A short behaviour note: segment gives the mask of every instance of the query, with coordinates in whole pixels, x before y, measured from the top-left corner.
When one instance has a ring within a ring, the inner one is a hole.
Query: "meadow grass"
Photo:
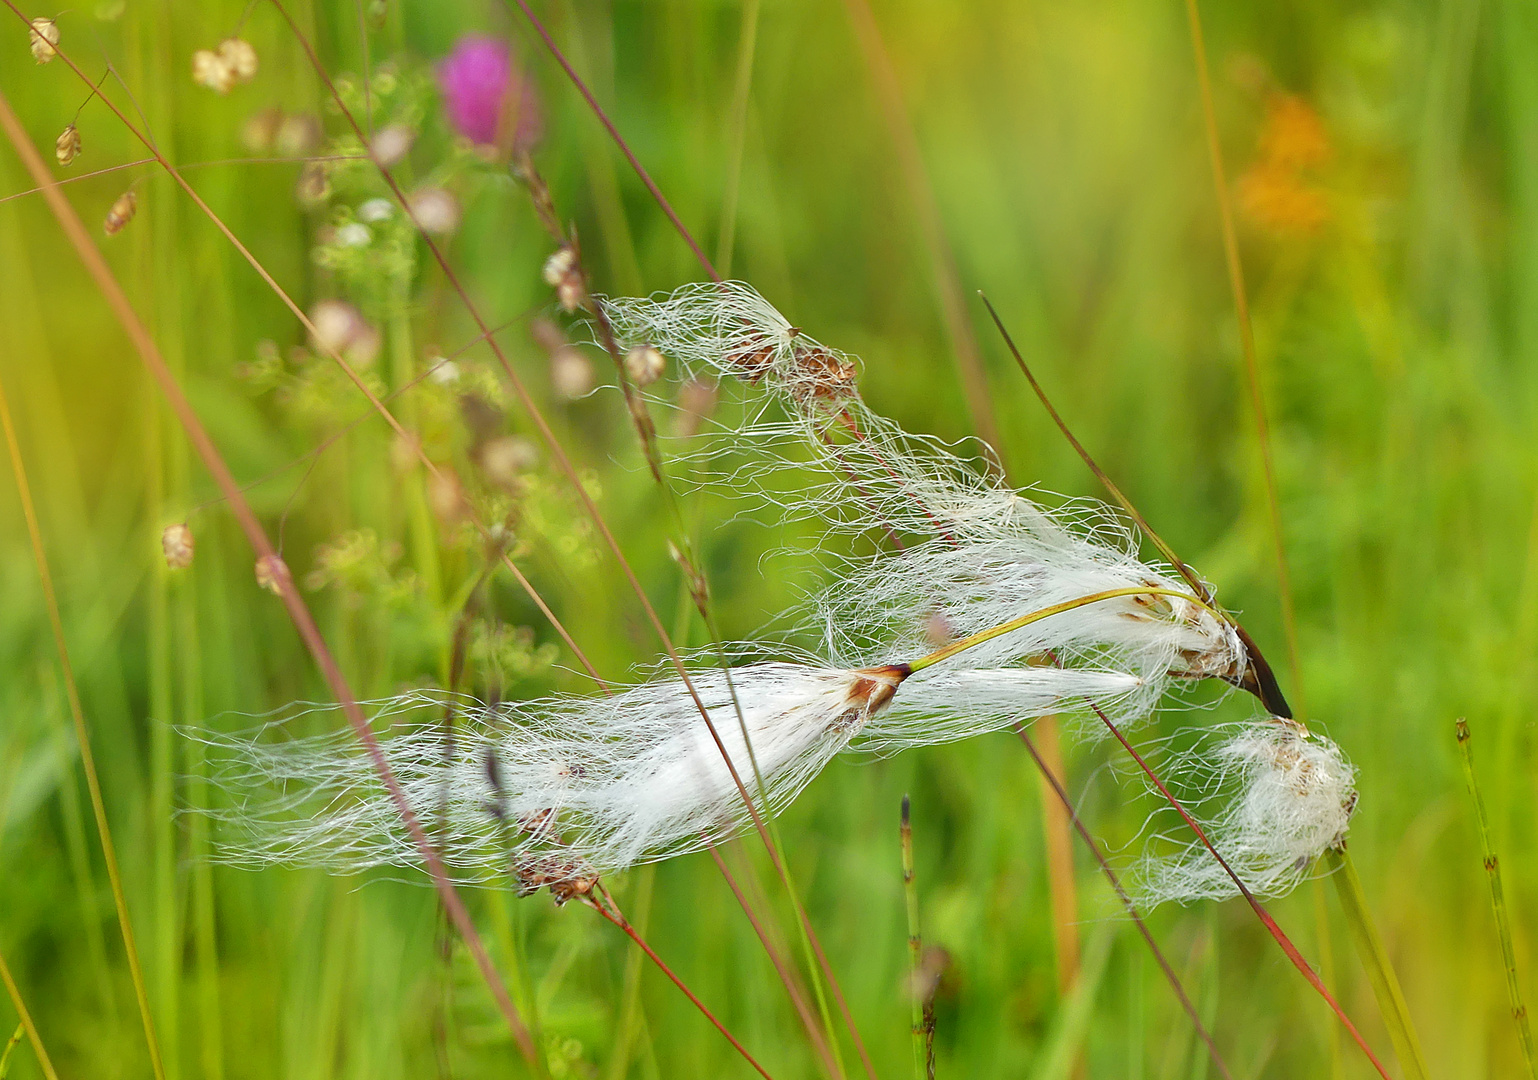
[[[1350,851],[1434,1077],[1514,1076],[1523,1067],[1474,810],[1461,779],[1450,719],[1466,714],[1478,732],[1490,847],[1500,853],[1517,977],[1528,974],[1536,881],[1530,723],[1538,613],[1538,520],[1530,433],[1538,413],[1538,18],[1526,6],[1450,0],[1436,9],[1203,6],[1217,130],[1233,184],[1310,720],[1346,748],[1361,774]],[[1178,4],[879,6],[873,10],[933,195],[933,227],[856,23],[843,6],[570,3],[537,8],[691,231],[802,326],[864,357],[861,390],[876,411],[952,439],[975,433],[933,238],[940,229],[962,284],[986,290],[1073,429],[1179,554],[1200,569],[1276,661],[1287,653],[1264,475],[1256,444],[1184,12]],[[255,584],[249,547],[37,194],[0,204],[0,372],[16,416],[168,1077],[483,1075],[528,1073],[472,960],[421,883],[211,866],[208,822],[177,810],[213,800],[200,747],[173,728],[246,729],[252,715],[328,693],[276,599]],[[1076,847],[1082,979],[1060,986],[1039,773],[1013,734],[1006,732],[881,760],[837,759],[776,824],[780,848],[879,1076],[912,1072],[909,960],[897,807],[909,792],[923,940],[950,954],[934,1003],[938,1074],[1165,1077],[1209,1075],[1208,1055],[1087,852]],[[0,950],[62,1076],[147,1076],[151,1066],[18,496],[4,488],[0,686]],[[255,479],[297,460],[369,409],[335,373],[273,391],[258,372],[259,342],[302,345],[305,331],[202,214],[150,165],[64,188],[89,225],[133,182],[138,217],[101,247],[238,478]],[[305,593],[348,681],[363,698],[448,681],[453,631],[485,555],[432,511],[432,492],[377,416],[247,495],[302,583],[341,536],[363,529],[397,552]],[[681,649],[753,636],[827,572],[812,550],[846,543],[766,512],[739,517],[729,491],[660,499],[619,394],[564,401],[524,320],[500,335]],[[332,74],[438,60],[469,29],[507,37],[538,84],[545,134],[534,156],[599,288],[632,295],[699,278],[702,271],[515,11],[499,5],[315,3],[291,11]],[[735,1076],[751,1070],[619,931],[579,905],[477,889],[469,909],[552,1076]],[[242,157],[241,125],[270,104],[346,128],[279,14],[257,4],[242,26],[263,67],[224,98],[191,84],[190,56],[233,32],[243,4],[129,5],[61,16],[62,47],[95,78],[109,57],[134,95],[106,89],[178,164]],[[1147,919],[1236,1076],[1371,1075],[1242,903],[1157,908]],[[764,948],[708,854],[623,873],[607,883],[631,923],[775,1077],[820,1075],[824,1068]],[[517,562],[605,677],[620,679],[661,655],[638,602],[546,456],[520,522]],[[445,252],[490,324],[554,308],[539,271],[552,245],[512,181],[463,186],[465,222]],[[338,290],[310,256],[319,220],[294,204],[298,164],[241,164],[188,171],[189,182],[302,307]],[[466,686],[509,697],[591,688],[545,623],[518,584],[498,570],[473,606],[478,628],[532,627],[532,644],[482,634],[469,653]],[[1009,474],[1061,494],[1100,494],[974,306],[966,311]],[[479,332],[420,249],[408,303],[382,303],[385,349],[365,376],[389,393]],[[1308,885],[1270,906],[1384,1058],[1392,1046],[1335,900]],[[1325,208],[1317,224],[1256,211],[1269,103],[1298,93],[1319,116],[1332,153],[1298,180]],[[1127,795],[1110,743],[1068,743],[1066,773],[1080,817],[1126,859],[1153,804]],[[0,88],[45,148],[86,96],[64,64],[32,65],[21,26],[5,12]],[[821,984],[797,937],[797,913],[755,836],[721,852],[809,993]],[[469,484],[475,471],[457,402],[429,378],[390,405]],[[82,155],[61,177],[144,156],[97,101],[81,111]],[[708,628],[666,543],[682,537],[711,586]],[[158,534],[185,518],[198,539],[192,567],[168,570]],[[0,196],[34,186],[10,150],[0,151]],[[1171,711],[1143,733],[1171,733],[1210,714]],[[504,402],[499,432],[533,434],[515,401]],[[42,1075],[24,1043],[7,1059],[11,1076]],[[462,366],[500,379],[484,344]],[[1228,698],[1212,718],[1249,715],[1250,701]],[[834,1014],[845,1070],[859,1060]],[[727,416],[747,392],[722,387]]]

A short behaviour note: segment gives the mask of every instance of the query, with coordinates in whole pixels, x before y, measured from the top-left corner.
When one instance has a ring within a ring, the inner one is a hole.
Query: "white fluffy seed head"
[[[416,814],[441,843],[445,862],[467,880],[516,879],[528,887],[553,884],[705,847],[739,831],[749,819],[722,750],[757,803],[754,761],[763,776],[771,813],[783,808],[890,700],[901,675],[896,670],[852,671],[762,662],[733,670],[730,683],[719,668],[694,673],[691,681],[715,728],[713,737],[689,691],[675,678],[642,684],[611,697],[558,697],[491,708],[449,695],[413,694],[379,703],[377,718],[396,721],[382,739],[386,756]],[[277,744],[247,739],[216,740],[217,783],[232,796],[232,807],[215,815],[232,826],[222,848],[225,861],[246,865],[287,863],[350,871],[379,866],[417,866],[419,858],[398,812],[350,732]],[[439,726],[445,708],[455,713],[456,735],[446,744]]]
[[[1344,841],[1356,805],[1355,770],[1336,744],[1289,721],[1274,718],[1229,730],[1227,738],[1211,751],[1171,762],[1165,780],[1171,787],[1216,801],[1218,808],[1205,827],[1210,839],[1252,893],[1261,898],[1284,895],[1303,879],[1321,854]],[[1184,903],[1239,895],[1231,878],[1200,843],[1191,843],[1175,854],[1151,854],[1137,867],[1132,884],[1144,903],[1150,906],[1170,900]]]

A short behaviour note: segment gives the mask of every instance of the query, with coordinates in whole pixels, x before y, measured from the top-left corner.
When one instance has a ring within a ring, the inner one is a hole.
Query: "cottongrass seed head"
[[[1335,743],[1288,720],[1272,718],[1213,731],[1224,740],[1211,750],[1171,761],[1164,778],[1171,788],[1216,801],[1219,808],[1204,827],[1213,844],[1253,894],[1261,898],[1283,896],[1301,881],[1321,854],[1344,841],[1357,800],[1355,770]],[[1142,902],[1150,907],[1166,901],[1188,903],[1206,899],[1220,900],[1239,895],[1234,882],[1200,842],[1191,842],[1176,854],[1150,854],[1137,866],[1132,885]]]

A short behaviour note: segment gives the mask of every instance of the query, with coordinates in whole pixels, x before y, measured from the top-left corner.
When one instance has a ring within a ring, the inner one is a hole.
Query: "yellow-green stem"
[[[1370,981],[1384,1022],[1407,1080],[1427,1080],[1428,1076],[1421,1047],[1393,967],[1372,919],[1360,881],[1348,851],[1342,846],[1327,852],[1325,857],[1337,889],[1348,929]]]
[[[0,954],[0,979],[3,979],[7,992],[19,1016],[21,1026],[25,1029],[27,1036],[47,1080],[60,1080],[55,1070],[37,1031],[33,1020],[17,987],[4,957]]]
[[[1103,601],[1122,597],[1139,596],[1165,596],[1178,597],[1202,607],[1220,618],[1225,616],[1184,590],[1145,586],[1108,590],[1086,595],[1043,608],[961,639],[943,648],[909,663],[908,667],[911,674],[948,659],[971,648],[1052,616]]]
[[[910,969],[911,1031],[915,1080],[924,1080],[925,1050],[920,980],[921,948],[918,901],[916,892],[909,796],[905,794],[902,800],[900,833],[903,880],[906,904]]]

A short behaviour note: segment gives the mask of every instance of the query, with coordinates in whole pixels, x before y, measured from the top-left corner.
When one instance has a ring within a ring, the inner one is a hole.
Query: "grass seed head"
[[[660,379],[666,368],[666,359],[660,351],[650,345],[639,345],[629,350],[624,361],[626,373],[634,384],[639,387],[646,387]]]
[[[104,221],[104,230],[107,236],[117,235],[134,217],[137,210],[137,198],[135,192],[131,189],[121,194],[109,209]]]
[[[416,141],[416,132],[410,126],[400,123],[392,123],[379,129],[374,135],[369,148],[379,165],[384,168],[391,168],[405,159]]]
[[[60,32],[55,20],[48,18],[33,18],[30,23],[29,37],[30,51],[37,65],[50,62],[58,53],[56,48],[60,39]]]
[[[258,586],[277,595],[282,595],[285,583],[291,582],[290,572],[281,556],[273,554],[260,556],[256,561],[254,569],[255,579]]]
[[[208,88],[221,95],[227,94],[234,84],[235,76],[228,63],[216,52],[209,50],[198,50],[192,56],[192,76],[195,84]]]
[[[236,36],[221,42],[218,51],[218,57],[228,70],[233,81],[241,83],[250,82],[258,72],[258,56],[253,47],[246,41]]]
[[[184,522],[170,525],[164,529],[161,540],[163,553],[167,564],[171,569],[182,569],[191,565],[194,557],[194,537],[188,525]]]
[[[55,150],[57,163],[61,166],[66,166],[70,165],[82,149],[82,142],[80,134],[76,125],[72,122],[57,137]]]

